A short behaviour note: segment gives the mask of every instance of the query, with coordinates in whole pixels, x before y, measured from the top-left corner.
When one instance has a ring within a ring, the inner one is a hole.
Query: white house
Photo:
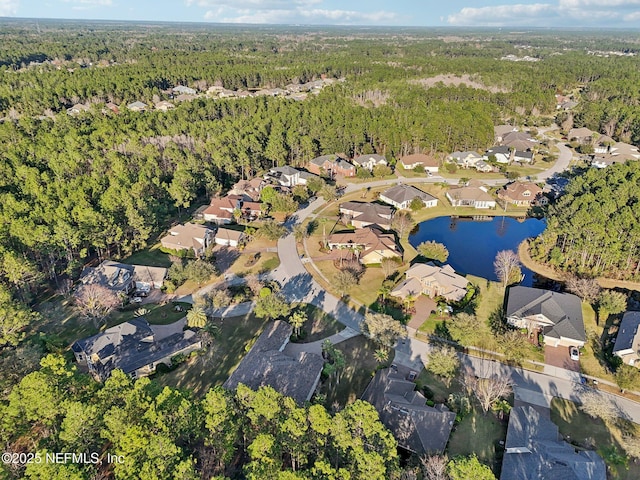
[[[224,227],[219,227],[215,235],[214,240],[216,244],[224,246],[237,247],[241,244],[245,237],[244,233],[240,231],[234,230],[229,229]]]
[[[358,167],[368,169],[366,170],[372,171],[375,166],[381,165],[385,166],[389,164],[388,163],[385,157],[381,155],[373,154],[368,154],[364,155],[361,155],[353,159],[352,163]]]
[[[413,186],[404,184],[399,184],[380,194],[380,200],[397,208],[398,209],[409,209],[411,202],[418,197],[423,202],[425,207],[430,208],[436,206],[438,201],[437,198]]]

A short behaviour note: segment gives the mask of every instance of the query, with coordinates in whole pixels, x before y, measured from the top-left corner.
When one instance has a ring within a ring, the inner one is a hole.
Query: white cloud
[[[75,6],[71,8],[81,7],[88,8],[107,6],[113,6],[113,0],[62,0],[66,3],[74,4]]]
[[[0,17],[5,16],[12,16],[16,15],[18,10],[19,4],[19,0],[0,0]]]
[[[448,16],[447,22],[452,25],[481,25],[492,26],[515,25],[530,25],[537,18],[545,18],[556,15],[557,8],[549,4],[516,4],[514,5],[504,5],[480,7],[465,7],[457,13]]]
[[[345,25],[360,24],[368,25],[373,24],[381,24],[386,25],[397,23],[400,17],[395,13],[386,11],[362,12],[351,10],[312,8],[314,6],[322,7],[322,0],[214,0],[187,0],[187,5],[195,4],[201,6],[215,7],[208,10],[204,16],[206,20],[225,23],[274,24],[289,24],[293,23],[316,24],[341,24]]]
[[[557,3],[545,3],[467,7],[447,17],[447,23],[454,25],[477,26],[574,26],[577,20],[582,25],[612,26],[612,21],[621,22],[631,22],[640,19],[640,0],[557,0]]]

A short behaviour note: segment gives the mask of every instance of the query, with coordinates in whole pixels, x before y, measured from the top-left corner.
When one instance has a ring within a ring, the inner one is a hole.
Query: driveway
[[[547,365],[565,369],[574,372],[580,372],[580,366],[579,361],[572,360],[570,357],[569,347],[561,347],[563,346],[556,347],[545,345],[544,349],[545,355],[545,362]]]

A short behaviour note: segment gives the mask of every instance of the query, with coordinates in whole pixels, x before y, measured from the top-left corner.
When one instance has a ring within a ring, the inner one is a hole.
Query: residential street
[[[278,253],[281,263],[269,276],[282,285],[282,292],[289,301],[311,303],[339,320],[346,326],[350,328],[349,337],[359,333],[363,316],[350,308],[343,302],[323,289],[306,270],[297,252],[295,240],[291,233],[278,241]],[[516,394],[518,398],[531,403],[548,407],[552,397],[559,397],[579,403],[579,392],[587,387],[563,377],[558,377],[512,367],[493,361],[461,354],[462,365],[473,369],[477,376],[485,376],[495,375],[511,377],[516,387]],[[397,344],[395,362],[420,370],[431,345],[413,338],[407,338]],[[391,179],[351,185],[347,186],[345,193],[349,193],[370,187],[375,187],[394,184],[405,180],[418,183],[429,183],[443,181],[443,177],[427,177],[411,179]],[[619,409],[622,416],[640,424],[640,404],[603,392]],[[572,157],[572,151],[563,144],[557,144],[561,154],[554,166],[537,177],[542,181],[567,168]],[[286,225],[289,229],[294,225],[302,222],[325,203],[322,199],[318,199],[299,211],[287,221]],[[321,343],[309,347],[302,347],[295,345],[288,347],[291,351],[312,348],[315,352]],[[506,183],[506,180],[494,180],[486,183],[497,184]],[[448,183],[457,184],[456,179],[447,179]]]

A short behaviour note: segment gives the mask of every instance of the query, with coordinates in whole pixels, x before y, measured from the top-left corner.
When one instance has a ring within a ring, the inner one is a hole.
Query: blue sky
[[[208,22],[278,24],[449,26],[489,26],[512,27],[524,26],[553,27],[640,27],[640,0],[515,0],[385,0],[139,0],[0,0],[0,16],[51,18]]]

